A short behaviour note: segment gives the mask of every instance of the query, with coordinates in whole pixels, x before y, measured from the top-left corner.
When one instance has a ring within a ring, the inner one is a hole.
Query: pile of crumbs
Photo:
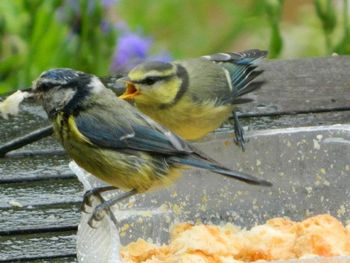
[[[227,224],[223,226],[207,225],[194,225],[186,223],[176,224],[170,231],[170,244],[159,246],[140,239],[121,248],[121,256],[124,263],[175,263],[180,262],[187,263],[229,263],[258,262],[293,259],[304,259],[319,256],[326,257],[350,255],[350,226],[345,226],[335,218],[328,214],[324,214],[308,218],[301,222],[297,222],[284,218],[274,218],[269,220],[263,225],[259,225],[247,230],[243,230],[231,224]],[[336,261],[340,263],[349,261]]]

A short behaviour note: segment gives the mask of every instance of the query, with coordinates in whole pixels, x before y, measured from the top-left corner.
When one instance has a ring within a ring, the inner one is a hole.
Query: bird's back
[[[256,81],[255,78],[263,72],[260,70],[256,70],[257,66],[267,53],[266,51],[256,50],[246,50],[248,51],[233,53],[219,53],[188,60],[178,61],[178,63],[182,65],[188,70],[189,76],[189,87],[191,95],[194,100],[199,100],[203,101],[210,100],[216,100],[219,105],[225,104],[240,103],[239,97],[260,87],[264,83],[261,81]]]

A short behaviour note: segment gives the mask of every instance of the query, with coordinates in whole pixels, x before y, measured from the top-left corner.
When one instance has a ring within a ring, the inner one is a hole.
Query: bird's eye
[[[50,89],[51,86],[47,83],[46,82],[42,82],[38,84],[36,88],[36,90],[41,91],[45,91],[49,89]]]
[[[142,84],[151,85],[152,85],[156,82],[162,79],[161,77],[146,77],[145,79],[141,81]]]

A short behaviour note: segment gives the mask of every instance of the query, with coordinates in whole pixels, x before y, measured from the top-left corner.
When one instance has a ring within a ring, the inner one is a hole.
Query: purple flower
[[[169,52],[165,51],[163,51],[154,55],[152,55],[146,60],[160,61],[165,62],[169,62],[173,59],[172,58]]]
[[[138,64],[143,62],[147,60],[170,61],[171,57],[168,52],[164,52],[154,55],[149,54],[151,46],[153,41],[150,37],[145,37],[132,32],[124,32],[118,39],[116,49],[114,54],[112,63],[110,69],[111,72],[126,73],[131,69]]]
[[[109,8],[116,4],[117,2],[118,4],[118,0],[102,0],[102,4],[105,8]]]
[[[111,72],[128,72],[132,67],[146,59],[148,53],[151,46],[152,42],[151,38],[143,37],[134,33],[128,32],[130,33],[125,33],[121,35],[118,39],[116,49],[113,57],[113,61],[111,67]]]

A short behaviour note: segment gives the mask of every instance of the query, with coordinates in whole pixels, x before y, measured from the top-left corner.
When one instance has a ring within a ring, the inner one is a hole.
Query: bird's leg
[[[36,130],[25,135],[12,140],[0,146],[0,157],[4,157],[6,153],[17,149],[34,142],[46,137],[50,136],[53,132],[53,128],[52,125]]]
[[[135,190],[131,190],[131,191],[123,193],[108,200],[103,202],[97,206],[95,208],[88,222],[89,226],[93,228],[96,228],[96,223],[102,220],[106,213],[109,213],[113,222],[116,226],[116,220],[113,215],[113,214],[109,209],[110,207],[119,202],[127,198],[128,198],[137,193],[137,191]]]
[[[237,113],[235,112],[233,112],[233,121],[235,136],[234,143],[235,141],[236,145],[240,146],[243,152],[245,151],[245,149],[244,145],[246,141],[245,142],[244,133],[243,127],[240,124]]]
[[[81,206],[81,210],[84,212],[86,212],[86,207],[89,206],[89,208],[92,204],[92,196],[94,196],[100,199],[101,203],[102,202],[104,201],[101,196],[100,194],[107,191],[116,190],[117,188],[113,186],[101,186],[103,187],[99,187],[93,188],[85,192],[83,197],[83,201]],[[100,197],[102,198],[99,198]]]

